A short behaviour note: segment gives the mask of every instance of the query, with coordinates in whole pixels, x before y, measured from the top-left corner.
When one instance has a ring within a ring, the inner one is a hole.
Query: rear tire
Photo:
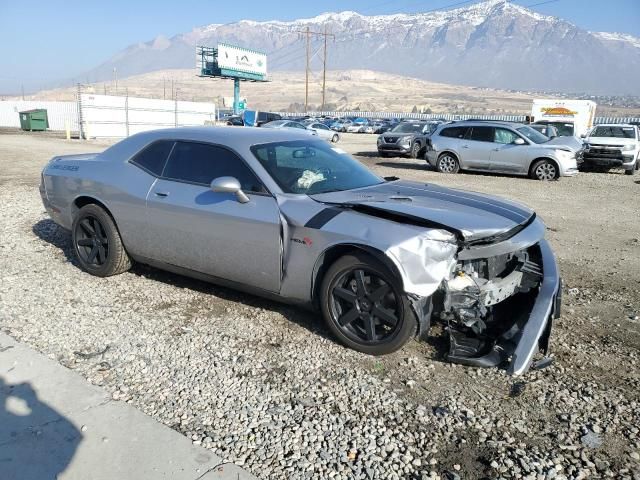
[[[453,174],[458,173],[460,169],[460,165],[458,160],[456,156],[450,153],[442,153],[438,158],[436,164],[436,168],[438,172],[443,173],[448,173]]]
[[[81,208],[74,217],[72,228],[72,242],[75,254],[82,269],[95,276],[106,277],[122,273],[130,269],[132,262],[125,249],[115,223],[109,214],[100,206],[93,204],[88,204]]]
[[[558,167],[551,161],[546,159],[542,159],[535,162],[532,167],[530,173],[531,178],[535,180],[546,181],[556,180],[559,176],[559,172]]]
[[[337,143],[339,140],[339,136],[338,134],[334,134],[332,137],[331,142],[333,143]]]
[[[323,279],[320,289],[320,305],[325,322],[337,339],[349,348],[372,355],[384,355],[400,349],[416,333],[417,322],[407,297],[402,290],[400,281],[381,263],[369,255],[361,253],[355,253],[340,258],[329,268]]]

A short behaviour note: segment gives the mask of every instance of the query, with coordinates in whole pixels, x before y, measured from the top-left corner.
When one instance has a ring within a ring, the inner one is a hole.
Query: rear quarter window
[[[440,136],[451,138],[458,138],[462,139],[465,135],[468,127],[448,127],[441,130]]]
[[[130,161],[133,164],[153,175],[157,176],[161,176],[168,157],[172,149],[175,142],[166,140],[162,140],[151,143],[135,155]]]

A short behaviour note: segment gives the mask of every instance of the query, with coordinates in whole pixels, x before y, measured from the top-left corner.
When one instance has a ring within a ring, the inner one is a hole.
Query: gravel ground
[[[117,277],[99,279],[79,271],[72,256],[69,235],[46,217],[37,192],[39,170],[53,154],[101,150],[104,144],[74,142],[37,136],[0,134],[0,206],[0,329],[109,390],[114,399],[128,402],[226,459],[244,466],[260,478],[287,479],[310,478],[354,479],[493,478],[565,479],[592,478],[640,479],[640,254],[639,177],[594,172],[550,183],[487,175],[441,175],[426,169],[423,161],[376,158],[374,136],[346,135],[340,145],[379,173],[502,195],[533,206],[546,221],[565,282],[564,311],[552,334],[553,366],[518,378],[507,377],[502,370],[482,370],[448,364],[443,358],[447,343],[437,327],[429,343],[412,342],[400,352],[376,359],[346,349],[335,343],[315,314],[142,266]]]

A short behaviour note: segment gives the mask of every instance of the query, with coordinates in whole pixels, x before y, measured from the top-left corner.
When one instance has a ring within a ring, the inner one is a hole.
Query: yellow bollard
[[[66,118],[65,123],[66,139],[69,140],[71,139],[71,135],[70,124],[68,118],[67,120]]]

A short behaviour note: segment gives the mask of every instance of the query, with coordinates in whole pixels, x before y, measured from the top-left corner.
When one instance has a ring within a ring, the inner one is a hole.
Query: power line
[[[526,8],[528,8],[543,5],[560,1],[561,0],[547,0],[545,1],[528,5],[523,6]]]

